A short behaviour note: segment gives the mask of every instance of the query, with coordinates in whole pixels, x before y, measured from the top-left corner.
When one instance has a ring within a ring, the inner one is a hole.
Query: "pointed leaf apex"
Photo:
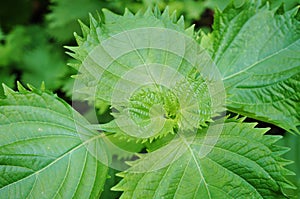
[[[195,28],[195,24],[191,25],[190,27],[185,30],[185,31],[188,35],[193,36],[195,31],[194,32]]]
[[[78,45],[82,45],[84,41],[84,39],[75,32],[73,34]]]
[[[171,15],[171,17],[170,17],[173,23],[176,23],[177,21],[177,14],[176,9]]]
[[[163,12],[161,16],[163,17],[161,18],[169,19],[170,17],[169,11],[169,7],[167,5]]]
[[[124,16],[134,16],[134,14],[127,8],[125,8]]]
[[[77,57],[75,53],[69,52],[66,51],[65,53],[71,57],[73,57],[73,58],[77,59]],[[66,64],[70,66],[70,63],[68,63]],[[72,63],[72,65],[73,65],[73,64]]]
[[[103,22],[104,17],[102,11],[99,12],[98,9],[96,12],[98,20],[98,23],[100,24],[104,23]]]
[[[4,91],[4,95],[7,96],[11,94],[12,94],[16,93],[10,88],[3,83],[2,82],[2,86]]]
[[[26,84],[26,85],[29,89],[31,91],[35,91],[36,89],[33,85],[29,84]]]
[[[46,89],[45,82],[43,80],[42,83],[40,87],[41,92],[42,91],[46,91]]]
[[[89,13],[90,24],[90,28],[93,29],[95,29],[97,27],[98,23],[96,19],[95,19],[91,13]]]
[[[145,17],[153,16],[153,12],[151,8],[152,7],[148,7],[144,14]],[[140,10],[139,11],[140,13]]]
[[[178,25],[182,28],[184,28],[184,18],[182,14],[177,22]]]
[[[87,36],[89,33],[89,27],[84,24],[81,20],[78,20],[78,22],[80,26],[82,31],[83,37],[87,37]],[[76,34],[75,36],[76,32],[74,35],[76,38]]]
[[[19,92],[26,92],[27,90],[18,80],[17,82],[17,88]]]
[[[105,8],[104,8],[101,10],[103,14],[103,19],[105,20],[112,19],[116,19],[114,18],[118,17],[120,16],[116,14],[109,10]]]
[[[154,11],[153,12],[155,17],[160,18],[161,16],[161,12],[157,4],[154,8]]]
[[[135,14],[136,17],[143,16],[143,15],[145,16],[147,15],[143,14],[144,13],[140,10],[138,10]]]

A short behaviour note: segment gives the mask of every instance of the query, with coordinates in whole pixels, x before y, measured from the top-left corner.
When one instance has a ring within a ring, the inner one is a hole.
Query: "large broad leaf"
[[[5,88],[6,99],[0,99],[0,198],[97,198],[100,194],[107,176],[108,168],[98,160],[100,156],[106,157],[105,152],[102,147],[102,135],[84,127],[89,123],[70,107],[66,102],[51,94],[34,90],[30,92],[19,86],[20,92],[15,92],[6,87]]]
[[[290,172],[282,167],[286,162],[278,156],[286,151],[286,149],[273,145],[279,138],[278,136],[271,136],[263,135],[267,130],[254,128],[256,124],[233,120],[229,120],[224,124],[222,133],[219,137],[214,135],[213,131],[223,127],[219,124],[211,127],[210,134],[207,134],[206,130],[200,130],[196,137],[191,136],[179,137],[163,147],[148,154],[140,155],[140,159],[131,163],[131,168],[121,174],[123,180],[113,189],[119,191],[124,191],[121,198],[127,199],[134,198],[204,198],[285,198],[283,189],[290,187],[283,176]],[[210,153],[206,154],[204,153],[207,149],[211,149]],[[212,140],[217,140],[216,144],[212,145]],[[170,164],[165,164],[168,160]]]
[[[233,5],[226,8],[223,13],[217,12],[215,16],[214,30],[210,38],[213,59],[221,72],[227,92],[229,97],[227,101],[229,110],[254,118],[275,124],[289,131],[299,132],[296,127],[300,124],[300,57],[300,25],[298,7],[286,13],[282,9],[274,10],[269,10],[268,5],[261,7],[256,3],[247,3],[239,8],[235,8]],[[205,45],[206,40],[204,39],[202,44]]]

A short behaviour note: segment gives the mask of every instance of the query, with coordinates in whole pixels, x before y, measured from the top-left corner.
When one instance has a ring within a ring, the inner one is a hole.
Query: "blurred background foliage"
[[[64,45],[71,46],[76,45],[73,35],[74,31],[80,34],[80,27],[77,20],[79,19],[87,24],[88,13],[94,14],[101,11],[102,8],[106,8],[122,15],[126,7],[133,12],[140,10],[144,10],[148,7],[152,7],[156,5],[162,10],[168,5],[171,12],[177,9],[177,16],[184,15],[187,27],[194,23],[197,28],[201,28],[206,32],[210,32],[213,21],[214,8],[222,10],[232,1],[237,7],[243,4],[247,0],[136,0],[16,0],[12,1],[0,1],[0,82],[5,84],[14,89],[17,80],[26,85],[28,83],[38,88],[44,80],[47,88],[57,93],[61,97],[70,102],[72,90],[72,79],[70,76],[75,73],[73,69],[66,64],[72,61],[65,53]],[[286,155],[288,159],[296,160],[295,164],[291,164],[291,169],[300,177],[300,138],[289,134],[284,134],[284,139],[281,141],[282,145],[289,146],[293,149]],[[300,0],[269,0],[271,8],[275,8],[283,4],[286,10],[300,4]],[[119,193],[113,193],[109,191],[109,186],[119,180],[118,177],[111,177],[102,197],[117,198]],[[300,178],[293,176],[291,180],[300,187]],[[112,116],[102,111],[107,119]],[[3,91],[0,87],[0,97],[3,96]],[[111,170],[112,175],[117,171]],[[298,198],[300,198],[300,191],[298,191]],[[273,131],[279,131],[275,127]]]

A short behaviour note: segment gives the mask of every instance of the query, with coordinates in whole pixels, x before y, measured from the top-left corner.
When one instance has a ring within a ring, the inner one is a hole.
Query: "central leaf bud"
[[[130,114],[132,120],[138,125],[149,125],[154,118],[161,118],[162,120],[166,120],[163,128],[161,133],[173,132],[173,129],[177,127],[177,122],[179,115],[180,104],[175,93],[171,90],[163,86],[157,85],[151,85],[135,91],[130,99],[130,107],[128,107]]]

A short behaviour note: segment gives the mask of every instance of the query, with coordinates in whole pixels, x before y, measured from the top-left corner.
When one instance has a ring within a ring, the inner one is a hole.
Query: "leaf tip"
[[[3,92],[4,90],[4,95],[7,96],[10,94],[13,94],[15,92],[13,90],[3,83],[2,82]]]

